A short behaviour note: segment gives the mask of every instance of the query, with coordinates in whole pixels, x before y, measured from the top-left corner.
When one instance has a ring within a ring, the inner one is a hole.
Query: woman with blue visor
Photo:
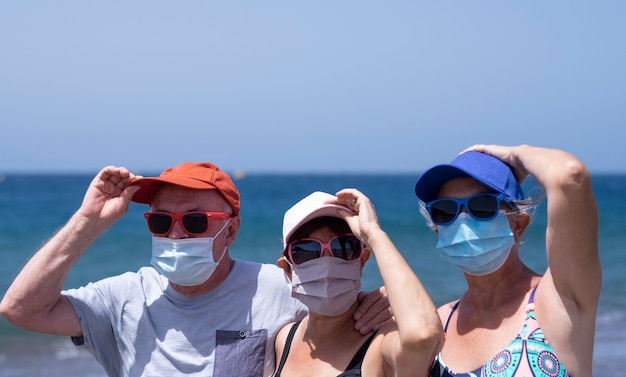
[[[468,289],[459,299],[443,305],[438,310],[447,338],[431,370],[431,376],[593,376],[592,364],[596,314],[602,278],[598,247],[598,215],[589,172],[580,160],[566,151],[522,145],[511,147],[491,145],[475,145],[460,153],[450,164],[438,165],[428,170],[416,181],[415,192],[428,223],[438,236],[437,249],[451,263],[463,271]],[[531,212],[542,199],[544,192],[547,199],[546,251],[547,268],[542,274],[535,272],[522,261],[519,254],[520,243],[531,220]],[[529,174],[542,186],[540,198],[525,197],[521,184]]]

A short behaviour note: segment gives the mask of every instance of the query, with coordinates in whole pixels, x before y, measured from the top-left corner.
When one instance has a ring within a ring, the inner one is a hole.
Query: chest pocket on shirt
[[[231,331],[217,330],[216,335],[216,347],[214,373],[214,377],[227,377],[238,376],[263,377],[265,355],[267,339],[267,329],[262,330],[242,331]]]

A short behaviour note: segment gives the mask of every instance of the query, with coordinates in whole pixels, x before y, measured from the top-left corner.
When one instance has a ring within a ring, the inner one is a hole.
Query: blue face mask
[[[160,274],[164,276],[172,283],[182,286],[196,286],[201,284],[208,280],[219,264],[226,252],[227,248],[226,246],[221,255],[217,261],[214,261],[213,254],[213,241],[229,223],[230,218],[214,237],[202,237],[179,239],[171,239],[167,237],[152,237],[152,253],[151,264]]]
[[[503,265],[515,240],[506,215],[502,210],[494,219],[483,221],[475,220],[466,213],[461,213],[455,221],[448,225],[442,225],[438,227],[438,234],[439,240],[436,247],[441,250],[447,260],[465,272],[472,275],[486,275],[495,271]]]

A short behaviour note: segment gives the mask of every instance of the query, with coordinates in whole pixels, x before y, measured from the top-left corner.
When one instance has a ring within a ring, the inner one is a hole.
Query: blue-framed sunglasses
[[[506,204],[510,209],[515,209],[515,206],[511,200],[502,194],[488,193],[479,194],[460,199],[454,198],[447,198],[439,199],[426,203],[426,208],[433,223],[437,225],[446,225],[455,221],[461,211],[461,207],[465,208],[467,213],[474,219],[483,221],[495,218],[499,212],[501,203]]]

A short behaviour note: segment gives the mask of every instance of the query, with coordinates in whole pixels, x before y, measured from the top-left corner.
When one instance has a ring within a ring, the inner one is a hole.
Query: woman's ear
[[[289,263],[287,261],[284,256],[283,256],[279,258],[276,263],[280,267],[284,270],[286,276],[291,280],[292,276],[291,275],[291,267]]]
[[[369,258],[370,256],[370,251],[366,246],[363,251],[363,256],[362,254],[360,261],[361,265],[361,269],[362,271],[363,267]]]
[[[522,235],[530,223],[531,218],[529,214],[522,211],[521,213],[513,215],[509,223],[510,223],[512,231],[514,234],[515,241],[518,243]]]

